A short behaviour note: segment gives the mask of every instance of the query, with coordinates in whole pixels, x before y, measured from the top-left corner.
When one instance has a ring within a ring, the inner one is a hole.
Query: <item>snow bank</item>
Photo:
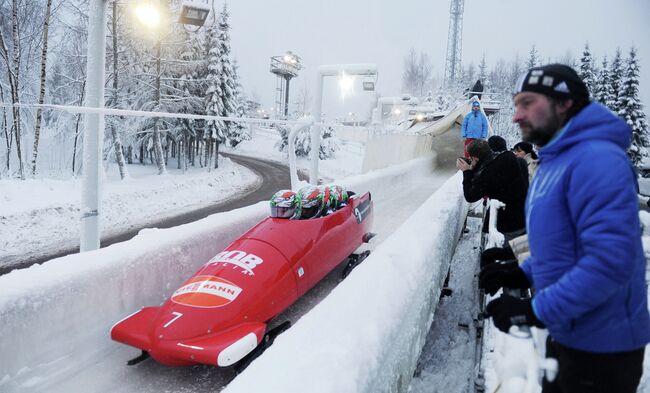
[[[42,378],[68,378],[88,361],[114,350],[118,344],[109,340],[109,330],[114,323],[144,306],[160,304],[188,277],[213,256],[268,214],[267,204],[262,202],[245,208],[213,215],[199,221],[173,228],[144,230],[131,240],[92,252],[72,255],[0,276],[0,391],[15,390],[41,383],[48,384]],[[417,161],[345,181],[347,186],[358,192],[369,190],[380,196],[387,186],[396,186],[434,168],[430,159]]]
[[[169,174],[165,176],[153,175],[153,167],[136,164],[127,166],[133,177],[122,181],[114,178],[117,171],[115,167],[105,183],[101,205],[102,212],[101,223],[103,236],[108,237],[119,234],[134,227],[143,226],[185,212],[235,198],[246,190],[259,187],[261,180],[256,174],[226,158],[220,158],[220,169],[208,172],[204,169],[192,169],[183,175],[180,170],[169,169]],[[79,244],[81,179],[56,180],[46,179],[13,180],[7,179],[0,181],[0,257],[0,265],[7,267],[30,256],[65,249],[73,248]]]
[[[366,173],[370,170],[384,168],[428,155],[432,152],[433,135],[428,135],[389,134],[389,135],[377,136],[368,141],[362,167],[362,173]]]
[[[48,367],[58,367],[63,374],[66,367],[78,367],[84,358],[91,358],[115,345],[109,339],[109,329],[115,322],[144,306],[160,304],[189,276],[224,247],[267,215],[267,204],[259,203],[252,206],[210,216],[196,222],[164,230],[152,229],[144,230],[132,240],[91,252],[71,255],[23,270],[16,270],[0,278],[0,381],[17,377],[23,382],[42,374],[50,374]]]
[[[461,176],[456,174],[432,196],[399,228],[319,304],[276,340],[275,344],[253,363],[223,391],[229,393],[265,391],[282,392],[403,392],[407,389],[435,312],[437,302],[462,226],[467,206],[462,195]],[[277,365],[282,365],[279,373]]]

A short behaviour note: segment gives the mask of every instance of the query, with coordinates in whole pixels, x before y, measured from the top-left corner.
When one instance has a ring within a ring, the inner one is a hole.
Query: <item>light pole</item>
[[[98,249],[100,245],[100,232],[101,216],[100,201],[101,181],[102,177],[100,159],[103,148],[104,122],[104,115],[101,111],[104,107],[104,87],[105,79],[104,72],[106,56],[105,48],[107,0],[89,0],[88,16],[87,77],[85,95],[85,106],[100,109],[97,113],[89,113],[85,115],[84,126],[84,145],[82,193],[80,252]],[[179,22],[186,24],[202,25],[208,15],[207,7],[193,2],[183,5]],[[161,18],[158,10],[152,3],[137,3],[134,11],[141,23],[150,28],[155,27],[160,23]],[[157,66],[158,84],[160,76],[160,67],[159,62]],[[157,46],[158,59],[160,59],[160,42]]]
[[[100,242],[100,185],[101,167],[99,159],[103,146],[104,116],[102,113],[85,114],[84,129],[84,145],[82,193],[82,205],[81,218],[82,224],[80,240],[80,251],[83,252],[99,248]],[[86,97],[85,106],[100,108],[104,108],[104,82],[106,22],[106,16],[107,0],[90,0],[88,14],[88,37]]]
[[[321,123],[323,86],[325,76],[337,76],[342,78],[342,87],[346,88],[351,84],[347,78],[350,76],[363,76],[376,78],[378,74],[377,64],[341,64],[337,65],[324,65],[318,67],[316,97],[313,114],[314,118],[317,123]],[[310,183],[316,185],[318,182],[318,167],[320,144],[321,125],[317,125],[311,128],[311,167],[309,177]],[[370,81],[364,81],[364,91],[374,91],[374,81],[370,87]]]
[[[288,117],[289,97],[289,92],[290,80],[298,75],[298,71],[302,69],[301,58],[290,51],[288,51],[282,56],[275,56],[271,57],[270,72],[278,76],[278,88],[276,88],[276,108],[283,115],[285,119]],[[284,82],[284,86],[281,86],[282,82]]]

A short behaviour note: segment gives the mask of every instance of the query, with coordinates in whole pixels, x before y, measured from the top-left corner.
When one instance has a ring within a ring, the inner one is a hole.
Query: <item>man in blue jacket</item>
[[[480,103],[477,101],[473,101],[472,106],[472,111],[465,116],[461,128],[461,136],[464,140],[464,157],[469,158],[467,147],[474,139],[486,139],[488,132],[488,123],[487,119],[480,109]]]
[[[520,126],[523,140],[538,145],[540,162],[538,171],[530,186],[526,203],[526,219],[531,255],[519,268],[516,264],[494,264],[481,270],[479,285],[494,295],[500,287],[536,289],[532,300],[503,295],[489,303],[487,310],[499,329],[507,332],[512,325],[523,324],[548,328],[547,356],[559,359],[559,372],[555,381],[544,381],[543,392],[604,392],[635,393],[643,370],[644,347],[650,340],[650,316],[647,305],[646,266],[641,240],[635,173],[626,155],[632,133],[626,122],[598,103],[590,103],[587,88],[573,69],[563,65],[554,64],[530,69],[517,84],[514,100],[516,111],[513,121]]]

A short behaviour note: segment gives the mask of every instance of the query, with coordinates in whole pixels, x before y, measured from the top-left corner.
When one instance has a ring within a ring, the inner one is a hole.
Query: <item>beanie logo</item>
[[[563,93],[570,93],[570,91],[566,83],[566,82],[563,81],[554,88],[555,91]]]
[[[553,85],[554,78],[551,76],[545,76],[542,81],[542,85],[550,87]]]
[[[539,83],[539,77],[537,76],[530,76],[528,79],[528,84],[531,85],[535,85]]]

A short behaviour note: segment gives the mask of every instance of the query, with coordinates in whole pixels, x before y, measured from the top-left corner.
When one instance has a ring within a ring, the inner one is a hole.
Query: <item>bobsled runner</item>
[[[326,216],[305,220],[293,220],[269,217],[263,220],[215,256],[188,279],[160,307],[145,307],[115,324],[110,333],[113,340],[142,350],[142,355],[128,363],[134,364],[150,356],[161,364],[172,366],[185,366],[199,363],[227,367],[253,355],[268,346],[277,335],[289,327],[289,321],[269,330],[268,324],[271,319],[283,311],[303,295],[343,261],[348,261],[344,271],[344,276],[368,254],[353,254],[358,247],[372,237],[373,204],[370,193],[352,196],[347,205]]]

